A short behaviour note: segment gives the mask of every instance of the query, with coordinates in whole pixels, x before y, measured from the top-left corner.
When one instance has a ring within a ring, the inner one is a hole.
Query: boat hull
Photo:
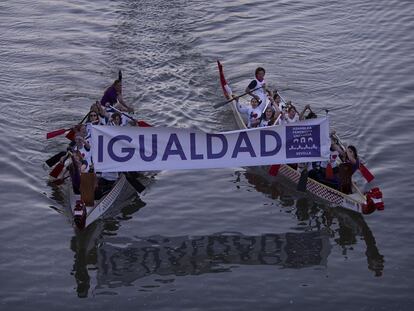
[[[120,178],[117,180],[109,192],[104,197],[99,200],[95,200],[94,206],[86,207],[86,218],[84,224],[84,228],[77,228],[81,230],[88,227],[92,223],[110,213],[115,206],[119,209],[128,201],[128,199],[134,196],[136,192],[132,185],[128,181],[124,174],[121,174]],[[72,216],[72,219],[74,219],[77,202],[81,201],[81,196],[74,193],[70,182],[68,184],[69,200],[69,204]]]

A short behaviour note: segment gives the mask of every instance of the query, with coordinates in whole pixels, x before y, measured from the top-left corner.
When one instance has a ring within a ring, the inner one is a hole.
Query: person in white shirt
[[[245,91],[247,93],[254,97],[258,102],[266,103],[267,97],[267,92],[271,93],[271,98],[273,95],[271,91],[266,89],[266,84],[264,79],[265,75],[265,69],[261,67],[258,67],[255,71],[255,79],[250,82]]]
[[[259,127],[271,126],[272,125],[280,124],[279,119],[280,121],[281,113],[277,104],[270,96],[271,105],[268,105],[265,110],[262,114],[260,120]]]
[[[289,101],[285,104],[287,104],[287,112],[282,115],[283,122],[286,124],[288,124],[296,122],[300,120],[304,120],[304,116],[305,112],[309,109],[310,111],[310,105],[306,105],[304,109],[301,113],[298,113],[297,109],[295,107],[291,102],[292,101]]]
[[[233,95],[233,99],[234,97],[236,101],[236,106],[239,112],[247,115],[247,127],[249,128],[258,126],[260,122],[260,118],[264,109],[265,105],[262,101],[259,105],[259,103],[255,97],[252,98],[250,102],[251,107],[245,107],[240,104],[238,100],[237,96]]]

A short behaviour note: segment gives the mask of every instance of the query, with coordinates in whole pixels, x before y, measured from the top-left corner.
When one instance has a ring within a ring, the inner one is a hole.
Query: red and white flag
[[[223,90],[224,96],[228,99],[230,99],[232,94],[232,91],[227,82],[224,76],[223,67],[219,61],[217,61],[219,72],[220,78],[220,82]]]

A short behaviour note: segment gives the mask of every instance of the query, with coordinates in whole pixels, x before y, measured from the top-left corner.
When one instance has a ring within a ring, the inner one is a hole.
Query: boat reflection
[[[129,285],[136,280],[152,274],[163,276],[170,276],[198,275],[206,273],[229,272],[236,265],[275,265],[287,268],[293,268],[297,269],[317,265],[325,265],[330,252],[329,237],[322,232],[309,232],[305,233],[269,234],[257,236],[248,236],[237,233],[221,233],[204,236],[181,236],[173,237],[153,236],[127,241],[127,248],[124,239],[121,246],[117,244],[116,239],[104,243],[98,250],[98,269],[97,278],[98,286],[116,287]]]
[[[92,266],[94,271],[98,261],[98,244],[105,240],[105,236],[108,237],[116,235],[121,220],[126,220],[130,218],[132,214],[136,212],[140,209],[145,206],[145,202],[136,197],[136,199],[128,205],[123,207],[119,214],[116,218],[108,218],[99,220],[93,223],[85,229],[81,231],[76,230],[74,235],[71,240],[71,249],[74,253],[74,263],[72,273],[74,275],[77,285],[76,292],[77,290],[78,297],[83,298],[88,296],[90,285],[90,278],[88,268]]]
[[[333,242],[342,247],[344,257],[363,238],[366,249],[365,253],[369,270],[373,271],[375,276],[381,276],[384,268],[384,257],[380,254],[373,234],[362,215],[354,213],[338,208],[329,208],[322,203],[293,190],[282,182],[273,180],[269,182],[265,177],[250,171],[242,171],[236,178],[236,184],[243,175],[255,189],[281,202],[280,208],[295,215],[301,231],[280,234],[246,235],[239,233],[219,233],[202,236],[154,236],[131,239],[117,237],[117,231],[120,224],[145,205],[140,199],[124,208],[118,217],[97,222],[72,238],[71,247],[75,254],[73,272],[77,285],[77,293],[79,297],[87,297],[91,287],[91,282],[96,282],[92,288],[114,288],[131,285],[135,281],[151,275],[168,276],[198,275],[210,273],[229,272],[236,266],[245,265],[271,265],[285,268],[298,269],[314,266],[326,266]],[[91,281],[90,272],[97,276]]]
[[[108,238],[97,248],[90,249],[88,253],[85,248],[78,248],[75,256],[74,273],[77,283],[77,292],[79,297],[86,297],[90,286],[90,281],[87,266],[91,264],[96,265],[97,283],[97,288],[115,288],[125,286],[129,286],[135,281],[150,275],[171,276],[198,275],[208,273],[229,272],[237,265],[272,265],[287,268],[298,269],[313,266],[326,265],[328,256],[330,252],[329,235],[323,231],[312,232],[277,234],[267,234],[255,236],[248,236],[238,233],[220,233],[203,236],[180,236],[172,237],[156,236],[144,237],[137,239],[121,239],[116,237]],[[81,239],[77,235],[74,240]]]
[[[301,226],[307,227],[307,230],[314,230],[323,228],[331,233],[331,239],[343,248],[344,256],[351,247],[357,244],[359,240],[357,237],[362,237],[365,243],[366,249],[365,253],[367,258],[368,265],[368,269],[374,272],[375,277],[382,276],[384,268],[384,256],[380,254],[373,234],[367,223],[362,215],[340,208],[331,207],[312,196],[294,190],[296,185],[289,184],[286,179],[280,178],[268,178],[267,171],[263,171],[263,168],[253,168],[247,170],[243,173],[247,181],[258,191],[268,195],[273,199],[278,199],[287,212],[295,213],[296,218]]]

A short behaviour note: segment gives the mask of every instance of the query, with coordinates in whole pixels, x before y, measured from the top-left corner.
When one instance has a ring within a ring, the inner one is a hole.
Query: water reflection
[[[87,266],[91,265],[95,266],[97,277],[97,288],[115,288],[125,286],[129,286],[135,281],[150,275],[171,276],[197,275],[211,273],[229,272],[238,265],[273,265],[288,268],[298,269],[312,266],[325,265],[330,251],[329,236],[325,231],[297,233],[275,234],[267,234],[256,236],[248,236],[238,233],[221,233],[204,236],[179,236],[173,237],[155,236],[130,239],[111,237],[97,247],[97,239],[96,232],[102,232],[103,222],[100,222],[83,234],[72,238],[72,248],[75,252],[75,260],[73,271],[77,285],[77,293],[79,297],[87,297],[90,286],[90,278]]]
[[[305,233],[269,234],[257,236],[248,236],[238,233],[222,233],[204,236],[186,236],[168,237],[158,236],[144,237],[137,240],[122,241],[119,245],[115,240],[106,242],[98,250],[98,265],[97,281],[99,287],[105,286],[110,288],[129,285],[136,280],[152,274],[163,276],[173,276],[196,275],[207,273],[230,272],[237,265],[274,265],[296,269],[318,265],[325,265],[330,252],[329,237],[322,232],[309,232]]]
[[[105,235],[107,237],[114,236],[119,227],[119,220],[126,220],[130,218],[133,213],[145,206],[145,203],[137,197],[135,201],[122,208],[120,215],[115,219],[102,219],[95,222],[82,231],[76,231],[71,240],[71,248],[74,253],[74,263],[72,271],[76,281],[77,286],[76,290],[79,298],[87,297],[90,287],[90,277],[88,269],[88,266],[96,266],[98,255],[98,245]]]
[[[273,199],[278,199],[287,212],[294,213],[299,223],[306,230],[320,230],[323,228],[331,233],[331,238],[339,245],[343,248],[343,252],[345,256],[352,246],[358,243],[358,236],[362,237],[366,245],[366,253],[369,270],[373,271],[375,276],[382,276],[384,265],[384,256],[379,252],[374,235],[362,215],[340,208],[332,208],[308,195],[295,191],[294,185],[290,185],[287,181],[282,178],[278,178],[269,180],[268,175],[262,168],[252,168],[244,172],[245,178],[256,190],[269,195]]]
[[[281,209],[296,216],[300,232],[251,236],[240,233],[220,233],[203,236],[154,236],[131,239],[118,237],[117,232],[121,221],[127,220],[146,203],[139,200],[125,207],[117,218],[98,222],[89,227],[86,231],[72,237],[71,247],[75,254],[73,272],[77,285],[77,293],[79,297],[87,297],[91,286],[90,270],[96,274],[96,288],[115,288],[132,285],[134,281],[151,275],[168,276],[199,275],[209,273],[231,272],[238,265],[271,265],[286,268],[298,269],[313,266],[326,265],[332,242],[342,246],[344,257],[362,237],[365,243],[368,269],[374,272],[375,276],[381,276],[384,268],[384,257],[380,254],[373,234],[362,215],[341,209],[329,208],[311,198],[293,190],[283,182],[273,180],[269,183],[266,178],[254,171],[250,170],[242,173],[251,185],[257,190],[281,202]],[[236,183],[240,176],[240,172],[236,176]]]

